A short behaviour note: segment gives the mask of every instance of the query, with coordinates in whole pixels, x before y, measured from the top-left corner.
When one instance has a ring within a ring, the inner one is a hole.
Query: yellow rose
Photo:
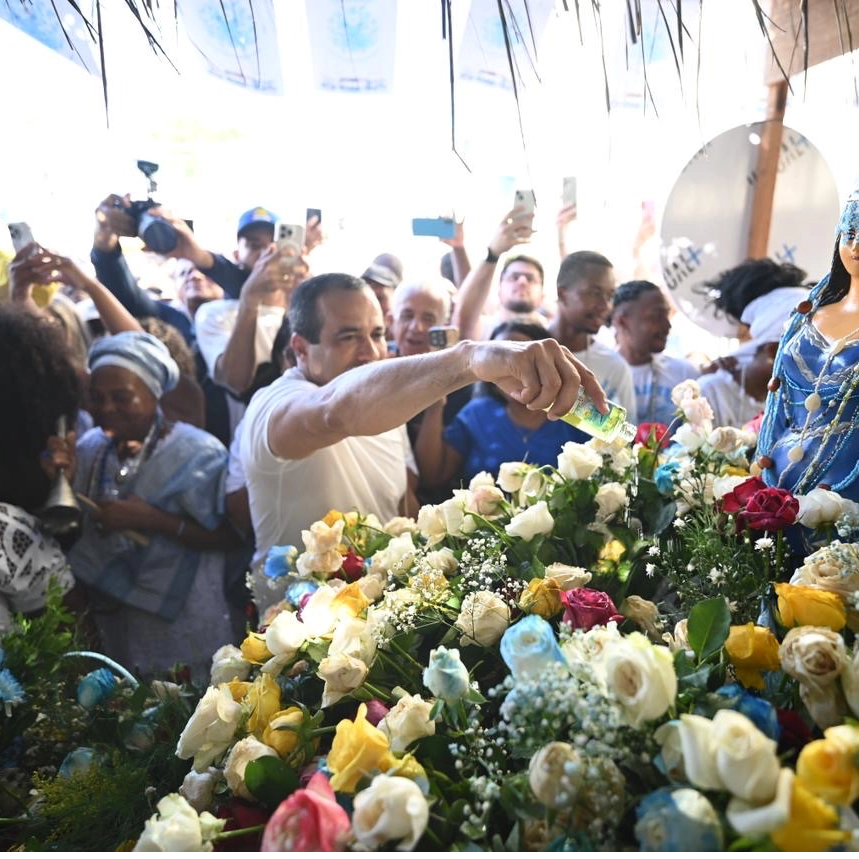
[[[363,776],[377,770],[385,772],[397,763],[390,750],[388,736],[367,721],[367,706],[363,703],[359,706],[355,721],[343,720],[338,723],[327,764],[332,774],[330,785],[336,792],[354,793],[358,783]]]
[[[535,578],[530,581],[525,589],[521,594],[519,600],[519,605],[522,610],[529,613],[536,614],[547,620],[559,613],[562,607],[560,596],[560,589],[557,582],[552,578]]]
[[[295,750],[299,741],[298,729],[302,724],[304,717],[304,713],[300,707],[294,706],[274,713],[271,717],[264,731],[262,741],[268,746],[276,750],[281,758],[286,758]]]
[[[339,590],[331,601],[330,608],[332,614],[338,619],[346,617],[356,617],[370,605],[370,601],[364,594],[358,582],[353,582]]]
[[[249,708],[250,714],[247,725],[247,730],[260,738],[273,715],[279,712],[281,692],[277,682],[270,674],[262,673],[255,680],[248,691],[243,703]]]
[[[775,588],[778,598],[778,610],[782,625],[788,628],[796,626],[811,626],[828,627],[837,633],[846,625],[846,611],[842,599],[838,594],[821,590],[813,587],[792,585],[784,583],[776,583]]]
[[[357,524],[358,518],[358,514],[354,511],[345,514],[335,509],[330,509],[322,520],[328,527],[333,527],[336,522],[342,519],[347,527],[353,527]]]
[[[780,669],[779,642],[768,628],[757,626],[750,622],[744,625],[731,626],[728,638],[725,643],[725,649],[738,679],[743,686],[760,689],[765,688],[761,670],[775,671]]]
[[[749,474],[748,469],[739,466],[725,465],[720,470],[721,476],[740,476],[747,477]]]
[[[618,562],[625,552],[625,547],[623,543],[618,540],[613,540],[602,547],[599,553],[599,559],[603,561]]]
[[[241,652],[244,659],[255,664],[262,664],[269,660],[272,656],[266,645],[266,639],[265,634],[251,632],[241,644]]]
[[[241,702],[247,694],[253,683],[246,681],[241,681],[237,679],[234,679],[226,684],[235,702]]]
[[[835,805],[851,805],[859,796],[859,775],[854,760],[854,752],[848,744],[842,743],[836,735],[830,735],[823,739],[810,742],[801,750],[796,767],[797,777],[817,796]]]
[[[800,778],[796,778],[793,783],[789,822],[769,835],[771,839],[782,851],[794,851],[811,852],[826,851],[850,840],[852,834],[838,829],[839,817],[837,810],[813,794],[802,782]]]
[[[407,754],[401,759],[394,761],[392,766],[386,773],[391,776],[397,776],[407,778],[413,781],[427,780],[427,774],[423,767],[412,754]]]

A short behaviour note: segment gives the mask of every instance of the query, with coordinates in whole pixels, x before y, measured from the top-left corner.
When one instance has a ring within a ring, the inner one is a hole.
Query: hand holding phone
[[[573,176],[563,178],[563,186],[562,201],[564,206],[577,205],[577,178]]]
[[[536,209],[536,198],[533,190],[517,190],[514,195],[514,209],[522,214],[516,220],[533,220]]]
[[[422,236],[435,237],[445,240],[454,239],[457,232],[457,226],[455,222],[452,218],[412,218],[412,232],[414,236]]]
[[[459,339],[459,332],[457,327],[453,326],[431,326],[428,331],[430,349],[434,351],[450,347],[456,344]]]
[[[278,223],[275,238],[283,262],[288,265],[292,265],[303,254],[305,235],[305,225]]]
[[[28,224],[24,222],[16,222],[8,224],[8,227],[15,252],[18,253],[29,244],[34,243],[34,239],[30,228]]]

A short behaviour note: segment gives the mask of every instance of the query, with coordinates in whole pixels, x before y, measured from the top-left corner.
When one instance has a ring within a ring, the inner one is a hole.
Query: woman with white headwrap
[[[97,341],[90,353],[90,402],[96,427],[78,440],[74,489],[100,506],[85,518],[82,536],[68,554],[75,577],[90,587],[92,611],[108,655],[145,674],[166,671],[179,661],[189,663],[197,680],[204,680],[212,651],[232,638],[223,589],[225,551],[236,547],[239,541],[224,517],[224,483],[227,467],[227,451],[215,437],[186,423],[166,421],[158,404],[162,394],[175,387],[180,372],[163,343],[142,332],[125,332]],[[129,532],[140,532],[146,539],[134,538]]]

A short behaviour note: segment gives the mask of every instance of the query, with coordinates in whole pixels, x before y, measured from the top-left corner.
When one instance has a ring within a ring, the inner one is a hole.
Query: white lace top
[[[0,503],[0,634],[11,627],[12,615],[17,612],[28,613],[36,611],[44,607],[46,600],[46,588],[53,576],[65,593],[74,586],[74,580],[63,552],[55,541],[41,532],[37,518],[16,506]]]

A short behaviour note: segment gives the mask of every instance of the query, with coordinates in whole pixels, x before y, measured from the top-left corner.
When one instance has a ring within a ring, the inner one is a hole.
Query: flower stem
[[[332,733],[336,732],[336,726],[326,726],[328,727],[315,728],[310,732],[310,736],[314,737]]]
[[[373,695],[381,700],[391,700],[392,698],[391,693],[386,693],[374,686],[366,682],[361,685]]]
[[[265,829],[265,823],[248,827],[219,833],[211,838],[211,841],[218,842],[246,835],[261,832]]]

